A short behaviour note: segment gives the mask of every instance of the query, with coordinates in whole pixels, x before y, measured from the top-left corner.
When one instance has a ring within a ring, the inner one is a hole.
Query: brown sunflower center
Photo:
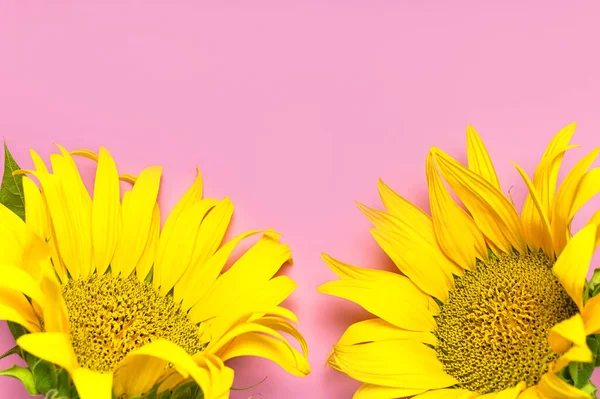
[[[89,278],[69,281],[62,289],[69,315],[72,345],[80,365],[95,371],[104,372],[113,370],[122,359],[131,351],[160,338],[167,339],[180,346],[192,355],[203,349],[198,333],[198,327],[191,322],[187,316],[169,295],[161,296],[149,283],[141,282],[134,276],[126,278],[115,277],[110,274],[94,275]]]
[[[578,311],[575,304],[552,273],[552,262],[543,254],[516,255],[504,255],[478,264],[475,269],[467,272],[461,277],[456,279],[456,285],[447,302],[441,306],[440,314],[436,319],[437,329],[435,333],[438,339],[437,354],[446,372],[460,382],[460,387],[484,394],[499,391],[513,386],[524,380],[529,387],[535,385],[546,371],[549,363],[557,357],[548,345],[548,332],[554,325],[574,315]]]

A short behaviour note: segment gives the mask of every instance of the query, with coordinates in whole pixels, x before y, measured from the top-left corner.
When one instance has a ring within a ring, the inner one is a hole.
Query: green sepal
[[[593,297],[599,294],[600,292],[600,268],[596,268],[593,273],[592,277],[589,282],[588,284],[589,290],[589,297]]]
[[[7,321],[8,326],[10,331],[14,338],[16,340],[23,335],[27,333],[27,331],[25,328],[18,324],[10,321]]]
[[[598,399],[597,396],[597,387],[590,381],[588,381],[585,386],[582,387],[581,390],[582,391],[589,395],[594,399]]]
[[[61,370],[57,372],[57,374],[56,397],[60,397],[71,398],[72,396],[72,391],[75,391],[74,387],[72,387],[72,383],[69,375],[67,371],[63,369],[59,369]]]
[[[0,376],[7,376],[18,379],[22,383],[26,390],[30,395],[38,395],[39,393],[36,388],[33,375],[29,369],[27,368],[14,365],[6,369],[0,371]]]
[[[57,385],[57,375],[56,370],[54,365],[46,361],[39,359],[35,365],[31,369],[34,379],[36,388],[41,394],[45,394],[54,389]]]
[[[14,354],[18,354],[20,357],[22,353],[22,351],[19,346],[14,346],[14,347],[5,352],[4,354],[0,355],[0,359],[2,359],[9,356]]]
[[[25,211],[23,190],[22,175],[13,176],[13,172],[20,169],[10,152],[5,141],[4,144],[4,150],[5,154],[4,163],[4,170],[2,184],[0,187],[0,202],[16,214],[23,220],[25,220]]]

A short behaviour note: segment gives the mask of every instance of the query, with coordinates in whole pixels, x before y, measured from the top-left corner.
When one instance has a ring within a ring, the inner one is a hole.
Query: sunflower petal
[[[560,254],[570,238],[570,231],[569,227],[572,219],[574,201],[578,193],[578,187],[583,178],[587,170],[598,156],[600,152],[600,148],[596,148],[578,162],[565,177],[560,186],[557,193],[553,204],[551,221],[552,233],[556,254]]]
[[[100,373],[84,368],[77,368],[71,372],[71,376],[75,385],[78,394],[81,399],[112,399],[112,388],[113,378],[112,373]]]
[[[580,230],[572,239],[558,258],[552,269],[553,273],[557,278],[581,311],[583,310],[583,290],[586,283],[586,276],[595,247],[595,243],[597,231],[597,225],[587,225]]]
[[[152,267],[155,262],[160,232],[160,208],[156,203],[152,215],[152,219],[147,242],[141,257],[135,268],[136,275],[140,281],[144,281],[148,275]]]
[[[501,391],[487,394],[479,396],[478,398],[487,399],[516,399],[519,395],[526,387],[525,382],[521,382],[515,386],[511,388],[505,389]]]
[[[216,301],[211,301],[210,306],[206,306],[203,302],[191,308],[189,314],[189,319],[196,323],[204,323],[205,328],[212,334],[209,338],[212,342],[217,340],[230,329],[236,325],[240,320],[244,321],[249,319],[255,313],[264,313],[266,309],[271,309],[277,306],[284,300],[297,288],[297,284],[293,280],[286,276],[278,276],[255,287],[255,291],[250,295],[231,295],[222,298],[222,302]]]
[[[196,237],[197,233],[203,223],[203,219],[214,211],[219,211],[215,207],[215,203],[210,200],[199,200],[189,207],[182,210],[179,217],[172,225],[169,231],[163,230],[159,240],[157,257],[155,267],[156,277],[153,281],[155,287],[158,287],[162,296],[170,291],[189,266],[192,254],[196,246],[201,246],[203,242],[197,242]]]
[[[129,193],[127,200],[124,199],[122,209],[123,226],[119,242],[116,249],[113,262],[111,265],[115,264],[115,268],[114,272],[121,273],[125,276],[131,274],[142,255],[149,237],[150,229],[152,222],[152,216],[156,202],[159,189],[162,167],[150,167],[142,171],[132,190]]]
[[[398,218],[408,225],[413,226],[416,231],[420,231],[427,237],[429,237],[431,243],[435,243],[435,237],[433,231],[431,219],[425,212],[413,204],[396,193],[380,179],[378,182],[378,188],[381,200],[390,214]]]
[[[379,385],[410,389],[429,389],[444,388],[458,383],[455,379],[444,372],[442,364],[438,360],[434,350],[424,345],[415,345],[412,341],[402,340],[388,340],[358,345],[335,345],[334,349],[336,361],[345,374],[359,381]],[[399,352],[402,356],[398,357]]]
[[[120,184],[119,186],[118,172],[114,161],[110,154],[105,148],[101,147],[99,153],[98,163],[94,188],[94,197],[92,207],[92,236],[96,268],[99,274],[103,274],[107,269],[113,257],[119,238],[121,227]]]
[[[297,376],[307,376],[310,372],[310,367],[307,360],[307,353],[302,354],[292,347],[285,339],[282,335],[275,331],[272,327],[278,327],[276,323],[262,319],[262,324],[250,323],[242,324],[223,337],[223,342],[228,344],[220,352],[219,357],[225,361],[229,359],[241,356],[256,356],[265,358],[271,360],[291,374]],[[298,331],[294,328],[287,331],[293,332],[295,338],[300,338],[304,350],[306,345]]]
[[[227,367],[225,367],[220,359],[213,355],[205,354],[195,360],[179,346],[167,340],[159,339],[151,343],[129,353],[128,356],[148,356],[164,360],[173,364],[176,370],[185,377],[191,376],[198,384],[204,393],[205,399],[215,399],[223,397],[224,394],[228,393],[233,381],[233,371]]]
[[[17,339],[17,345],[27,352],[37,357],[57,365],[69,371],[75,370],[78,366],[77,359],[72,347],[70,338],[68,333],[47,332],[26,334]]]
[[[599,334],[600,332],[600,295],[598,295],[588,300],[584,307],[582,315],[584,322],[586,335]]]
[[[438,149],[432,149],[431,151],[442,175],[470,212],[477,225],[487,238],[495,245],[506,252],[511,252],[513,247],[522,253],[525,251],[525,246],[520,218],[513,205],[500,191],[478,175],[463,166],[444,152]]]
[[[413,399],[470,399],[475,398],[480,396],[478,393],[469,391],[464,389],[438,389],[423,393],[414,397]]]
[[[468,164],[469,168],[487,181],[494,187],[499,190],[501,190],[499,181],[489,154],[480,136],[471,125],[467,125],[467,150]]]
[[[523,207],[522,216],[523,228],[526,242],[534,252],[541,248],[549,257],[553,258],[554,252],[549,220],[547,214],[545,214],[532,182],[522,168],[515,163],[513,163],[526,184],[529,192],[529,197],[533,207]]]
[[[559,371],[573,361],[580,362],[591,362],[593,355],[587,345],[586,338],[586,334],[583,320],[580,314],[577,314],[572,317],[554,326],[550,331],[548,339],[550,346],[554,352],[563,354],[556,361],[554,371]]]
[[[575,122],[560,130],[553,138],[548,145],[543,155],[541,160],[534,173],[533,182],[543,213],[551,219],[551,210],[556,191],[558,175],[563,158],[566,151],[571,148],[576,147],[576,145],[568,145],[576,128]],[[532,205],[529,196],[525,202],[525,207]]]
[[[324,294],[331,295],[346,299],[358,304],[366,310],[398,327],[413,331],[433,331],[435,324],[431,310],[427,306],[427,301],[423,298],[424,296],[407,278],[397,275],[397,278],[391,278],[392,273],[387,274],[382,272],[378,280],[339,280],[329,282],[319,287],[318,291]]]
[[[58,188],[61,192],[64,200],[64,203],[57,206],[65,208],[66,217],[69,221],[69,229],[66,233],[74,236],[76,240],[78,268],[81,277],[87,277],[92,271],[92,244],[91,223],[92,201],[90,196],[82,180],[75,162],[70,154],[63,147],[58,146],[62,152],[62,156],[53,153],[50,157],[54,176],[58,178]],[[51,214],[53,209],[58,204],[48,204]],[[62,237],[58,236],[58,241],[59,249],[62,249],[61,243]],[[52,221],[54,222],[54,215],[52,215]],[[44,193],[46,193],[46,188],[44,187]]]
[[[267,232],[261,230],[254,230],[240,234],[221,247],[213,256],[208,259],[204,265],[194,265],[189,268],[195,272],[190,275],[187,284],[176,284],[174,292],[174,297],[177,302],[182,301],[182,309],[187,310],[193,306],[206,296],[214,284],[231,254],[237,245],[244,239],[254,235]]]
[[[433,225],[437,240],[441,248],[446,255],[464,269],[472,269],[476,263],[476,257],[484,261],[487,257],[487,249],[484,237],[471,217],[459,206],[454,202],[439,176],[430,153],[426,163],[426,171]]]
[[[218,278],[205,299],[202,302],[202,307],[208,311],[211,308],[217,308],[223,306],[232,295],[233,291],[237,297],[248,295],[254,292],[256,287],[272,278],[282,265],[291,260],[291,251],[288,245],[279,243],[279,237],[274,237],[271,235],[263,235],[259,241],[239,259],[235,262],[229,270],[224,273]]]
[[[558,376],[552,372],[548,372],[542,376],[537,386],[538,394],[541,399],[592,399],[592,397],[584,392],[576,388],[563,380]],[[553,369],[552,364],[549,369]]]
[[[389,399],[407,397],[415,395],[423,392],[423,389],[409,389],[383,386],[364,383],[353,395],[352,399]]]
[[[48,239],[50,236],[50,230],[48,213],[44,199],[37,185],[28,177],[24,176],[22,181],[25,203],[26,223],[38,236],[44,240]]]

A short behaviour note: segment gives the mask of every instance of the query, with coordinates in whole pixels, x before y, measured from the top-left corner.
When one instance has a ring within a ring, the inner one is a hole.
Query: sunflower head
[[[464,166],[439,149],[433,147],[425,160],[431,216],[394,192],[380,180],[379,191],[387,212],[358,205],[375,226],[371,233],[402,274],[354,267],[324,255],[324,260],[341,279],[324,284],[319,291],[356,302],[377,317],[350,326],[335,346],[328,364],[365,384],[354,394],[355,399],[394,398],[412,395],[419,399],[465,399],[478,397],[535,399],[558,398],[592,398],[596,389],[589,380],[595,364],[599,345],[595,334],[600,334],[600,295],[585,282],[589,264],[597,242],[599,212],[573,237],[570,226],[575,214],[600,188],[599,169],[589,169],[599,150],[594,150],[575,165],[557,189],[558,172],[565,152],[574,146],[569,144],[575,125],[569,125],[559,132],[548,146],[532,180],[516,165],[529,191],[520,215],[502,191],[493,165],[481,138],[471,126],[467,130],[468,166]],[[448,186],[463,204],[455,203]]]
[[[161,175],[161,167],[148,167],[137,176],[119,175],[111,155],[102,147],[98,154],[88,150],[69,151],[59,146],[60,153],[50,156],[52,173],[38,155],[32,151],[34,169],[21,171],[7,151],[5,176],[1,190],[0,219],[3,237],[1,255],[0,318],[11,322],[19,350],[30,367],[4,372],[22,379],[30,392],[88,399],[132,398],[142,396],[218,399],[229,397],[234,371],[223,363],[230,358],[252,355],[270,359],[292,374],[303,376],[309,373],[306,343],[295,327],[296,315],[279,304],[297,287],[289,277],[275,275],[281,266],[291,261],[290,249],[273,230],[257,230],[244,233],[221,245],[233,213],[233,205],[230,199],[203,198],[200,173],[161,227],[157,198]],[[83,156],[98,162],[92,197],[82,181],[73,156]],[[240,242],[251,236],[261,236],[227,271],[223,270],[233,251]],[[290,345],[282,331],[299,341],[302,353]],[[122,194],[120,180],[130,183],[133,187]]]

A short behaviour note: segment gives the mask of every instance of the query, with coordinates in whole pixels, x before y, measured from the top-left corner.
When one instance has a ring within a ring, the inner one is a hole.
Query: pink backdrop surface
[[[5,1],[0,8],[0,130],[21,166],[31,166],[27,148],[36,148],[46,160],[56,141],[71,149],[109,147],[122,173],[135,173],[152,164],[165,165],[161,201],[164,214],[193,180],[195,166],[201,167],[209,197],[230,196],[237,207],[230,234],[269,226],[281,232],[294,253],[295,265],[287,271],[300,285],[288,302],[301,319],[300,326],[309,343],[313,373],[305,379],[292,377],[265,360],[237,359],[235,385],[242,388],[268,377],[259,387],[231,394],[233,399],[259,394],[264,398],[349,399],[359,384],[323,365],[330,348],[349,324],[367,317],[357,306],[316,293],[315,287],[335,277],[319,260],[323,251],[352,264],[391,269],[390,261],[370,236],[369,224],[355,207],[355,199],[379,208],[376,180],[380,177],[401,194],[428,210],[424,163],[428,149],[435,144],[464,161],[465,126],[470,122],[480,131],[490,151],[504,187],[520,205],[526,190],[510,160],[517,162],[531,174],[550,137],[568,122],[580,122],[574,141],[585,146],[567,155],[565,167],[600,143],[600,60],[598,48],[600,6],[596,3],[538,2],[442,2],[355,1],[286,3],[278,1],[232,2],[85,2],[81,4]],[[28,397],[16,381],[1,377],[2,397]],[[0,350],[9,349],[14,343],[2,324]],[[81,162],[87,179],[94,175],[91,163]],[[15,359],[0,360],[0,366],[9,366]]]

